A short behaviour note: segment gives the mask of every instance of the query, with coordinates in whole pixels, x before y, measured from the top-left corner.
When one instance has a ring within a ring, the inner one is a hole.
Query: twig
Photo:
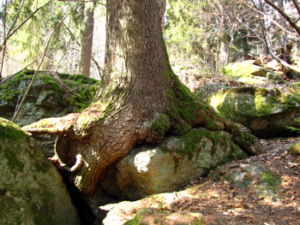
[[[106,5],[97,1],[97,0],[84,1],[80,0],[59,0],[57,1],[70,2],[81,2],[81,3],[96,2],[96,3],[101,5],[105,7],[106,7]]]
[[[6,24],[7,8],[7,0],[5,2],[5,7],[4,11],[5,11],[4,17],[3,28],[4,32],[3,36],[4,34],[4,38],[3,45],[1,47],[2,52],[3,50],[2,55],[1,63],[0,74],[0,81],[2,78],[2,72],[4,64],[5,55],[6,49]]]
[[[294,34],[296,33],[293,33],[290,31],[286,29],[281,25],[269,16],[266,14],[260,11],[259,9],[255,8],[247,3],[245,2],[246,5],[260,14],[265,16],[268,17],[269,20],[279,27],[284,31],[288,33],[298,39],[300,38]]]
[[[103,72],[104,72],[102,68],[100,67],[98,63],[94,58],[92,55],[91,58],[92,60],[96,66],[99,73],[99,76],[102,81],[103,81]]]
[[[54,71],[58,72],[59,65],[62,60],[65,56],[67,51],[67,49],[72,39],[72,37],[71,37],[67,44],[65,48],[65,50],[63,54],[63,55],[59,61],[58,61],[56,70]]]
[[[272,2],[269,0],[265,0],[265,2],[281,14],[286,20],[290,25],[298,34],[299,36],[300,34],[300,27],[293,21],[292,20],[284,11]]]
[[[91,58],[95,64],[97,68],[99,75],[99,76],[102,81],[103,76],[100,74],[103,74],[104,70],[102,69],[98,63],[94,58],[92,55]],[[81,45],[77,39],[73,34],[69,28],[64,24],[64,25],[72,38],[73,38],[76,44],[80,47]]]
[[[269,45],[268,42],[265,32],[265,28],[262,22],[262,19],[260,19],[260,23],[262,31],[263,38],[264,39],[260,38],[264,43],[267,48],[268,53],[276,60],[284,66],[299,73],[300,73],[300,70],[298,68],[291,65],[286,62],[275,55]],[[255,6],[256,7],[258,7],[254,4],[253,0],[251,0]],[[266,0],[267,3],[268,0]]]
[[[31,88],[36,76],[39,69],[40,68],[46,54],[46,52],[49,46],[51,40],[53,36],[56,31],[61,25],[66,18],[77,9],[80,5],[79,5],[72,10],[72,11],[65,15],[58,25],[55,28],[52,32],[48,39],[47,43],[44,50],[42,57],[38,66],[34,74],[30,83],[24,96],[17,111],[12,120],[12,122],[14,122],[19,113],[26,98]]]
[[[17,14],[16,17],[15,17],[13,22],[7,33],[7,36],[9,34],[14,27],[16,23],[23,8],[25,0],[23,0],[21,3],[21,5]]]

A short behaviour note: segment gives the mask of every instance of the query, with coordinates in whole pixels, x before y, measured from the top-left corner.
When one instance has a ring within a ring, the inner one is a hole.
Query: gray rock
[[[35,141],[28,136],[16,125],[4,119],[0,118],[0,169],[0,224],[27,224],[40,225],[48,224],[73,225],[80,224],[76,209],[72,203],[69,194],[61,177],[54,166],[46,159],[41,149]]]
[[[103,188],[109,193],[124,199],[136,200],[155,193],[170,192],[181,188],[209,171],[209,169],[218,165],[237,158],[242,158],[247,156],[238,146],[233,143],[231,135],[222,131],[210,131],[202,128],[192,130],[184,136],[167,138],[159,147],[141,147],[134,150],[115,165],[115,170],[111,171],[109,176],[102,184]]]

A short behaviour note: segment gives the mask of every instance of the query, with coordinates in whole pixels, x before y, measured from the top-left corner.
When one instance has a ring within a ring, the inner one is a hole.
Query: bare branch
[[[79,2],[83,3],[94,2],[103,6],[106,7],[106,5],[102,3],[101,3],[97,0],[84,1],[82,0],[59,0],[57,1],[68,2]]]
[[[8,36],[9,34],[14,27],[16,23],[23,8],[25,0],[23,0],[21,3],[21,5],[17,14],[16,17],[15,17],[13,22],[7,33]]]
[[[269,20],[279,27],[284,31],[288,33],[298,39],[299,39],[299,37],[295,35],[296,34],[289,31],[281,25],[276,21],[266,14],[258,9],[253,7],[253,6],[250,5],[245,2],[245,4],[248,4],[246,5],[260,14],[267,17]]]
[[[103,70],[98,63],[94,58],[92,55],[91,58],[92,60],[96,66],[99,73],[100,79],[103,80],[103,73],[104,71]]]
[[[292,28],[294,28],[294,29],[298,34],[300,37],[300,27],[298,27],[296,23],[280,8],[279,7],[269,0],[265,0],[266,3],[272,7],[277,11],[285,18]]]
[[[5,2],[5,6],[4,13],[5,11],[4,18],[3,26],[4,34],[4,38],[3,45],[1,47],[2,52],[3,50],[2,55],[1,61],[0,76],[0,81],[2,78],[2,72],[4,64],[5,55],[6,49],[6,37],[5,39],[6,33],[6,25],[7,9],[7,0]]]
[[[296,0],[292,0],[294,5],[297,10],[297,11],[300,16],[300,7],[297,1]],[[297,22],[299,19],[298,17]]]
[[[300,70],[297,68],[287,63],[283,60],[276,56],[273,52],[268,43],[268,41],[265,34],[265,28],[263,24],[261,18],[260,21],[262,31],[263,37],[264,38],[259,37],[259,35],[250,28],[248,27],[246,28],[255,33],[258,38],[263,41],[263,42],[267,48],[269,55],[270,53],[272,57],[284,66],[299,73],[300,73]],[[256,6],[253,1],[254,0],[251,0],[253,3],[255,7],[256,7]],[[259,11],[257,8],[257,11]],[[244,23],[243,25],[245,26]],[[267,1],[269,0],[265,0]]]
[[[91,56],[92,61],[94,62],[96,66],[101,80],[102,80],[102,75],[100,74],[103,74],[103,70],[98,63],[94,58],[95,57]],[[64,24],[64,25],[66,29],[69,33],[70,35],[78,46],[80,47],[81,45],[70,29]]]

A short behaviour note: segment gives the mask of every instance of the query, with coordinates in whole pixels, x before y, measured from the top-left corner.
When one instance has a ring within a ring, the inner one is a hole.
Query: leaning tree
[[[160,21],[158,0],[109,0],[107,4],[107,28],[105,66],[105,74],[98,92],[94,100],[89,107],[80,113],[71,114],[64,117],[43,119],[22,129],[34,136],[44,134],[51,134],[60,136],[56,142],[56,159],[71,172],[70,179],[84,195],[89,196],[96,194],[99,184],[105,177],[107,167],[126,155],[138,144],[147,143],[155,145],[160,143],[166,134],[182,135],[190,131],[193,127],[202,126],[212,130],[224,130],[232,134],[235,142],[239,144],[248,154],[257,154],[260,148],[256,147],[253,136],[241,130],[233,123],[227,120],[205,104],[197,100],[188,89],[179,80],[171,68],[163,38]]]

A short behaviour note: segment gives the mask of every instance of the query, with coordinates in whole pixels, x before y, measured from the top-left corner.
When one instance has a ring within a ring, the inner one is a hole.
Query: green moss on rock
[[[18,126],[4,119],[0,118],[1,141],[0,144],[0,178],[0,223],[9,224],[37,224],[79,224],[78,216],[63,182],[61,177],[54,166],[47,160],[41,149],[34,140],[29,138]]]
[[[170,123],[167,115],[165,114],[161,114],[152,126],[151,128],[151,132],[157,132],[159,134],[163,134],[167,131],[170,126]]]
[[[297,143],[293,144],[290,148],[289,146],[288,152],[289,150],[290,154],[297,156],[300,156],[300,143]]]

